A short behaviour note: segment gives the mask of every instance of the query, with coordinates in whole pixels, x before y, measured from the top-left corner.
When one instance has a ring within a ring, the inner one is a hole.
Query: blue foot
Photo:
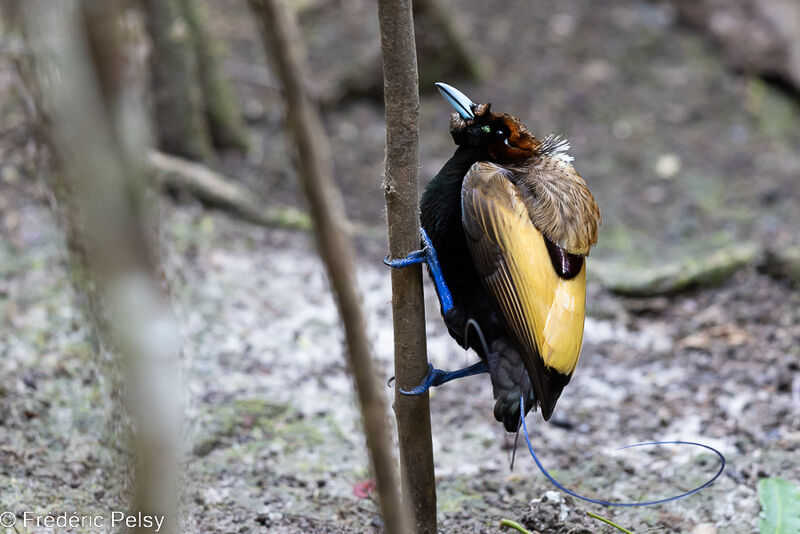
[[[384,263],[388,266],[394,268],[403,268],[412,265],[422,263],[427,263],[435,285],[442,309],[442,315],[453,309],[453,303],[452,296],[446,283],[445,283],[437,255],[432,243],[424,229],[420,228],[421,235],[424,247],[420,250],[412,252],[405,258],[390,260],[388,256],[384,259]]]
[[[428,391],[431,387],[438,386],[455,379],[490,372],[487,365],[484,361],[480,361],[465,368],[450,372],[435,368],[429,362],[429,371],[426,377],[420,385],[410,390],[399,390],[402,394],[414,396],[420,395]]]

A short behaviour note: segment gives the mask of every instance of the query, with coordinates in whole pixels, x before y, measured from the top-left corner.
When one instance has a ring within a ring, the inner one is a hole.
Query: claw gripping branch
[[[444,279],[435,249],[430,239],[424,229],[420,228],[423,245],[422,249],[412,252],[404,258],[392,260],[385,258],[384,263],[388,266],[394,268],[401,268],[420,263],[427,263],[434,281],[442,309],[442,314],[445,314],[453,308],[453,302],[451,294]],[[410,390],[399,389],[402,394],[415,396],[423,394],[428,391],[430,387],[438,386],[455,379],[488,372],[488,367],[484,360],[462,369],[450,372],[435,368],[429,362],[429,371],[422,383]]]
[[[445,282],[435,249],[430,239],[424,229],[420,228],[423,245],[423,249],[412,252],[404,258],[391,260],[388,256],[384,259],[384,263],[388,266],[394,268],[403,268],[412,265],[422,263],[427,263],[434,281],[441,305],[443,315],[453,308],[453,300],[450,291]]]

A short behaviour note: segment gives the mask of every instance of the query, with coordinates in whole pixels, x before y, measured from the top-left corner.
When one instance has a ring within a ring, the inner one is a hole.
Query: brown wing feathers
[[[585,288],[585,262],[583,256],[567,252],[545,237],[531,221],[529,207],[512,180],[512,172],[490,163],[481,162],[472,166],[462,184],[462,218],[468,244],[476,269],[495,304],[501,312],[510,335],[517,346],[542,408],[543,416],[548,419],[562,390],[574,370],[579,355],[583,331]]]

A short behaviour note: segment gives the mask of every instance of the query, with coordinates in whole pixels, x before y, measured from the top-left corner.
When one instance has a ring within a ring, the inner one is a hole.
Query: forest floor
[[[523,0],[505,2],[502,15],[488,3],[471,0],[459,11],[474,47],[485,61],[485,81],[458,85],[476,101],[492,100],[494,109],[518,115],[534,133],[562,132],[570,137],[576,168],[586,178],[604,213],[599,244],[589,260],[588,314],[581,362],[549,425],[534,413],[527,418],[533,442],[545,465],[567,486],[589,496],[615,500],[653,500],[694,488],[718,469],[714,457],[692,448],[613,450],[640,441],[684,439],[715,446],[729,461],[722,478],[697,495],[661,506],[610,509],[584,503],[556,491],[537,470],[521,443],[513,470],[508,468],[513,440],[492,417],[492,388],[486,375],[456,381],[433,391],[431,403],[440,528],[444,532],[498,532],[505,517],[541,533],[615,532],[584,513],[591,510],[636,532],[758,532],[757,480],[772,475],[800,483],[800,294],[787,280],[764,273],[765,254],[800,245],[800,109],[796,100],[764,82],[727,71],[713,45],[678,23],[669,9],[651,2],[608,0],[600,11],[590,0],[569,0],[546,12]],[[310,234],[254,226],[186,200],[161,202],[164,259],[184,342],[183,373],[186,395],[185,532],[379,532],[380,524],[351,384],[342,358],[342,338],[335,307]],[[6,63],[0,64],[0,341],[0,511],[107,513],[126,502],[118,440],[109,437],[109,386],[97,368],[93,342],[72,289],[63,235],[49,208],[49,197],[32,164],[32,137]],[[257,37],[243,1],[212,2],[214,32],[230,45],[228,68],[239,85],[255,145],[248,156],[227,154],[215,164],[272,204],[302,205],[289,159],[278,94],[273,90]],[[348,100],[326,110],[326,124],[334,145],[337,173],[350,218],[382,235],[383,113],[378,101]],[[303,17],[317,86],[327,87],[346,69],[365,68],[377,47],[376,15],[369,0],[351,0]],[[359,274],[381,381],[393,375],[389,274],[381,263],[387,245],[377,236],[358,238]],[[633,285],[640,294],[672,266],[697,265],[732,246],[754,251],[740,267],[697,287],[658,296],[623,297],[614,292]],[[447,130],[449,109],[430,87],[421,88],[421,177],[431,178],[453,150]],[[450,340],[442,326],[432,286],[426,286],[429,359],[438,367],[453,369],[476,359]]]

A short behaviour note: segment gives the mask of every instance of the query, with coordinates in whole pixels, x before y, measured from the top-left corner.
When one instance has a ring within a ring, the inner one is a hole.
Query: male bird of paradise
[[[510,433],[519,429],[521,396],[526,410],[539,406],[545,421],[550,419],[559,396],[575,370],[581,348],[585,315],[586,257],[597,239],[601,213],[583,178],[574,170],[567,140],[553,134],[539,140],[515,116],[491,112],[489,104],[476,104],[460,91],[444,83],[435,84],[456,111],[451,117],[450,131],[458,149],[428,185],[421,199],[422,249],[402,259],[385,261],[394,268],[425,262],[436,286],[445,323],[451,335],[461,346],[475,350],[482,361],[459,371],[447,372],[432,367],[423,384],[403,394],[419,394],[453,379],[488,371],[492,381],[495,401],[494,414]]]

